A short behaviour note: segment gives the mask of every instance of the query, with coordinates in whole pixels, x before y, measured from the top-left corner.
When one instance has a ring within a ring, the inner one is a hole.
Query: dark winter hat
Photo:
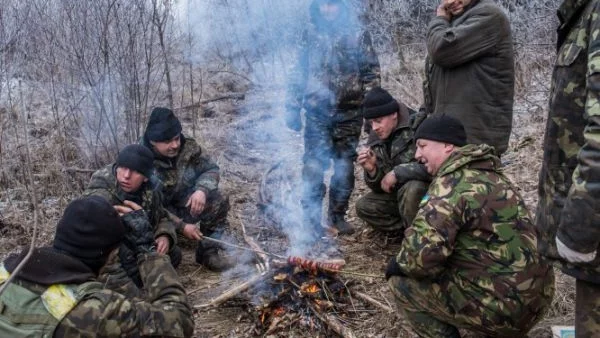
[[[414,138],[415,140],[424,139],[446,143],[461,147],[467,144],[467,136],[463,124],[457,119],[447,115],[443,114],[428,117],[422,122],[415,133]]]
[[[151,150],[144,146],[137,144],[132,144],[125,147],[119,152],[116,163],[117,167],[124,167],[138,172],[148,178],[152,177],[153,167],[153,160],[154,156]]]
[[[375,87],[366,94],[362,102],[362,107],[363,117],[366,119],[372,119],[400,112],[400,104],[385,90],[379,87]]]
[[[171,109],[160,107],[158,107],[153,109],[145,131],[145,134],[148,140],[158,142],[170,140],[182,132],[182,125]]]
[[[80,260],[97,273],[104,264],[111,251],[119,245],[123,239],[125,233],[125,229],[117,212],[109,202],[100,196],[89,196],[72,201],[66,208],[62,217],[58,223],[54,239],[53,246],[57,250]]]

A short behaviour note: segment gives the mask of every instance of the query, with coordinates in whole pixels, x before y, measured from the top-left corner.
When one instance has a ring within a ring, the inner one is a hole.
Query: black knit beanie
[[[100,196],[89,196],[72,201],[66,208],[62,217],[58,223],[54,239],[53,246],[57,250],[80,260],[97,273],[105,263],[111,251],[119,245],[123,239],[125,233],[125,229],[117,212],[109,202]]]
[[[156,107],[151,113],[145,132],[145,136],[151,141],[161,142],[170,140],[182,132],[182,128],[181,123],[170,108]]]
[[[414,140],[423,139],[431,140],[455,145],[456,146],[461,147],[467,144],[467,136],[463,124],[457,119],[444,114],[438,115],[436,114],[425,119],[420,125],[414,135]]]
[[[116,167],[124,167],[138,172],[148,178],[152,177],[153,167],[153,162],[154,156],[151,150],[144,146],[137,144],[132,144],[125,147],[119,152],[116,163]]]
[[[375,87],[366,94],[362,102],[362,111],[364,119],[372,119],[400,112],[400,104],[385,90],[379,87]]]

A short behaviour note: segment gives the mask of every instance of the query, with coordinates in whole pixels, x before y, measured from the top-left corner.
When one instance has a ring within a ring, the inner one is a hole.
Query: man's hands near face
[[[204,210],[206,203],[207,195],[203,192],[205,191],[197,190],[190,197],[187,202],[185,206],[190,208],[190,214],[194,217],[196,217],[200,215]]]
[[[451,13],[448,8],[448,1],[446,0],[442,0],[442,2],[438,6],[436,11],[436,15],[439,17],[441,17],[449,21],[451,20]]]
[[[376,157],[372,150],[367,147],[365,147],[358,152],[357,163],[362,166],[365,171],[371,176],[375,175],[376,167]]]
[[[119,214],[121,217],[124,215],[133,211],[140,210],[142,209],[142,207],[134,202],[128,200],[124,200],[122,205],[115,205],[114,208]]]

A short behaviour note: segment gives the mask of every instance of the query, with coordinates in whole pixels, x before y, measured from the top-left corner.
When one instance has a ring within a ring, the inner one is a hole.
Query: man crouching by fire
[[[466,329],[482,336],[495,337],[525,337],[527,333],[543,316],[554,295],[554,276],[552,267],[538,255],[537,236],[522,198],[507,177],[500,171],[500,161],[491,146],[467,144],[465,130],[461,122],[449,116],[442,114],[425,119],[415,133],[416,157],[434,177],[426,194],[421,201],[419,210],[412,224],[406,231],[399,253],[389,261],[386,277],[401,311],[417,334],[423,337],[460,337],[459,328]]]

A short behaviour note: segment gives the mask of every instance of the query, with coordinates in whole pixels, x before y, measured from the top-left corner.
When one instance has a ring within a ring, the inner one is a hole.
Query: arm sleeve
[[[494,49],[506,25],[503,13],[499,11],[489,11],[473,9],[469,16],[465,21],[458,25],[453,27],[446,19],[440,17],[436,17],[430,22],[427,37],[427,44],[428,52],[431,62],[441,67],[451,68],[466,63],[483,55]]]
[[[156,192],[152,195],[154,200],[153,205],[157,210],[157,215],[158,223],[156,227],[155,234],[155,238],[165,235],[169,238],[171,249],[177,242],[177,229],[175,223],[170,216],[171,214],[163,207],[162,200],[162,196],[160,192]]]
[[[207,195],[211,192],[217,190],[220,178],[219,170],[219,166],[212,160],[206,156],[200,156],[195,164],[195,172],[197,173],[197,177],[194,184],[194,189],[204,191]]]
[[[83,193],[83,196],[90,196],[94,195],[104,197],[110,204],[114,203],[115,196],[113,195],[112,191],[114,188],[114,182],[111,183],[109,179],[109,173],[107,168],[104,168],[95,172],[92,176],[88,185]]]
[[[445,263],[453,251],[457,234],[459,229],[460,214],[448,202],[447,196],[426,195],[412,224],[405,232],[405,238],[402,243],[400,251],[396,258],[398,264],[404,273],[415,278],[430,278],[439,275],[444,269]],[[431,194],[431,188],[427,194]]]
[[[597,250],[600,243],[600,115],[600,37],[594,38],[590,36],[591,41],[588,50],[588,59],[585,110],[585,115],[587,122],[584,132],[584,138],[585,142],[578,155],[578,164],[574,171],[572,178],[572,184],[562,211],[557,236],[566,246],[575,251],[583,253],[590,253]],[[600,23],[596,19],[591,25],[590,31],[597,32],[600,28]]]
[[[427,171],[424,165],[418,162],[414,161],[413,162],[405,163],[395,166],[393,170],[396,177],[398,181],[397,185],[401,185],[411,180],[417,180],[425,182],[430,182],[432,178],[430,174]]]
[[[153,336],[190,337],[193,333],[193,325],[192,312],[187,300],[184,288],[179,281],[176,273],[170,263],[167,256],[155,254],[146,254],[139,261],[140,273],[147,288],[147,294],[146,301],[130,299],[121,294],[106,289],[92,294],[82,300],[61,322],[57,328],[54,336],[99,336],[103,337],[128,336]]]

